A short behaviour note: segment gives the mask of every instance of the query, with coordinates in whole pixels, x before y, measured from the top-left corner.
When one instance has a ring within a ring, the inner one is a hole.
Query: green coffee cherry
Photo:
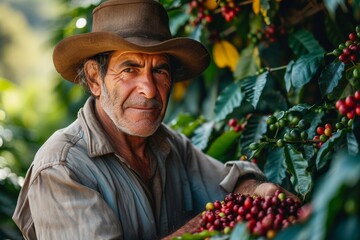
[[[310,127],[310,123],[306,120],[302,119],[298,122],[297,127],[301,130],[305,130],[309,128]]]
[[[298,139],[300,139],[300,134],[299,130],[295,128],[296,129],[292,129],[290,133],[291,138],[295,140]]]
[[[353,71],[353,77],[357,79],[360,78],[360,72],[359,68],[355,68]]]
[[[284,135],[284,140],[287,141],[292,141],[293,139],[289,132],[286,132]]]
[[[349,215],[353,215],[357,213],[358,209],[358,204],[356,200],[357,199],[351,198],[349,199],[347,199],[344,205],[344,209],[347,214]]]
[[[292,118],[290,124],[295,126],[296,125],[299,123],[300,119],[300,118],[295,116],[295,117]]]
[[[266,121],[266,122],[268,125],[275,124],[277,122],[277,118],[274,116],[272,115],[268,117]]]
[[[328,136],[327,136],[324,134],[320,135],[320,138],[319,138],[321,142],[326,142],[328,140]]]
[[[252,143],[249,145],[249,149],[253,151],[258,149],[260,146],[260,144],[258,143]]]
[[[356,29],[357,34],[358,33],[360,32],[360,25],[356,26],[355,31]]]
[[[282,127],[282,128],[287,126],[288,124],[288,120],[283,118],[278,121],[279,122],[279,126]]]
[[[279,125],[277,124],[279,123],[277,123],[269,125],[269,129],[272,131],[276,131],[277,130]]]
[[[307,140],[308,136],[308,133],[306,131],[302,131],[300,134],[301,139],[306,140]]]
[[[346,47],[345,43],[340,43],[342,44],[339,44],[338,48],[341,50],[345,49]]]
[[[335,126],[336,128],[336,129],[340,130],[344,128],[345,127],[343,123],[339,122],[337,122]]]
[[[278,147],[282,147],[286,144],[285,143],[283,139],[280,139],[276,141],[277,148]]]
[[[348,124],[348,118],[344,116],[344,117],[341,118],[341,123],[347,126]]]
[[[343,52],[342,50],[338,49],[334,49],[332,53],[333,53],[333,55],[337,56],[337,57],[341,55]]]

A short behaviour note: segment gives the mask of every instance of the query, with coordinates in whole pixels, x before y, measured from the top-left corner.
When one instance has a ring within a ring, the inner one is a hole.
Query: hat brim
[[[182,81],[197,77],[200,74],[206,69],[210,62],[210,57],[208,52],[202,44],[192,39],[186,38],[174,38],[160,42],[155,42],[145,38],[131,39],[130,42],[116,34],[109,32],[93,32],[72,36],[64,39],[54,48],[53,57],[54,66],[61,76],[67,80],[75,83],[79,82],[77,70],[85,60],[99,53],[113,51],[127,51],[142,52],[152,54],[168,54],[176,59],[176,75],[174,81]]]

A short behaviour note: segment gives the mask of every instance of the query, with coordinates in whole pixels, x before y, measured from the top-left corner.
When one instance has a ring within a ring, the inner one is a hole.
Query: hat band
[[[139,38],[150,39],[159,41],[163,41],[167,40],[171,38],[171,36],[167,36],[163,34],[157,33],[155,30],[154,32],[146,31],[142,30],[140,31],[137,29],[130,30],[128,29],[126,30],[124,32],[124,30],[116,32],[116,34],[123,38],[127,39],[130,38]]]

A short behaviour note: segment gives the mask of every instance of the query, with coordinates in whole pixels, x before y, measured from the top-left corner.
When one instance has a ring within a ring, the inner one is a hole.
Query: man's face
[[[101,86],[100,103],[104,111],[115,125],[118,129],[130,135],[144,137],[152,135],[160,125],[164,117],[171,86],[170,62],[168,57],[165,55],[134,53],[115,52],[110,59],[107,73]]]

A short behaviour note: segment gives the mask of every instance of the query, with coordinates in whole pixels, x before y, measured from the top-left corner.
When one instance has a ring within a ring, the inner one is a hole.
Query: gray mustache
[[[155,99],[147,99],[143,98],[141,99],[132,99],[125,102],[124,105],[125,108],[132,107],[136,107],[153,108],[162,108],[162,103],[159,101]]]

